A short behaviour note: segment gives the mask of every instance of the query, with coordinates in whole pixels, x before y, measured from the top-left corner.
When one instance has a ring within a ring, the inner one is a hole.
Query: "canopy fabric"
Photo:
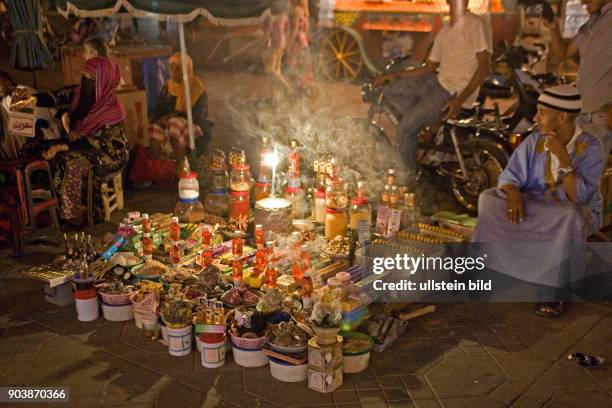
[[[103,17],[115,14],[123,9],[136,17],[143,18],[157,18],[163,20],[177,22],[189,22],[201,15],[213,24],[225,26],[248,25],[259,24],[271,14],[271,10],[276,3],[284,0],[194,0],[188,1],[178,0],[57,0],[57,6],[59,13],[66,17],[71,14],[81,17]]]
[[[8,0],[8,10],[12,28],[15,36],[11,54],[11,65],[18,69],[31,70],[44,68],[53,60],[43,39],[41,18],[38,0]]]

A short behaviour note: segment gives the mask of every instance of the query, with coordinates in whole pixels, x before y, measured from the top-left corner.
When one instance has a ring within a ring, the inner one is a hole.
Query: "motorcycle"
[[[417,159],[420,169],[417,179],[426,171],[441,177],[450,190],[457,203],[471,213],[477,212],[479,194],[486,189],[496,186],[498,178],[508,162],[509,152],[503,137],[489,128],[492,123],[475,118],[473,113],[458,119],[447,119],[436,133],[427,129],[419,135]],[[384,92],[386,84],[377,86],[372,82],[367,82],[362,87],[362,100],[369,104],[368,119],[374,129],[374,137],[389,144],[395,139],[393,134],[401,119],[401,114],[385,99]]]

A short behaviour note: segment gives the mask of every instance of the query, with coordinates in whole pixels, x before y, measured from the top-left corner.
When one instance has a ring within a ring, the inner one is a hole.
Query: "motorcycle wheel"
[[[451,176],[450,188],[453,195],[457,202],[470,213],[476,214],[478,209],[478,201],[480,193],[489,188],[496,187],[500,175],[507,164],[505,156],[498,146],[491,142],[486,140],[474,140],[463,144],[464,158],[468,173],[467,179],[463,180],[455,176]],[[457,168],[454,174],[460,177],[461,173],[461,169]]]

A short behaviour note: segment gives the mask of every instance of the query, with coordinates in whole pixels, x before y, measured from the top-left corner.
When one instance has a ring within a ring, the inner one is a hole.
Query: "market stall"
[[[114,234],[96,238],[83,234],[65,235],[65,253],[51,263],[26,270],[25,275],[45,282],[47,300],[63,306],[75,302],[78,320],[89,321],[102,317],[109,321],[132,321],[148,340],[166,343],[170,355],[180,357],[199,351],[203,367],[222,367],[229,351],[235,363],[243,367],[270,366],[271,377],[287,382],[307,381],[310,389],[329,393],[343,384],[343,374],[361,372],[368,367],[371,351],[382,352],[407,329],[409,320],[434,311],[434,307],[410,302],[381,303],[380,294],[372,289],[374,280],[396,272],[390,270],[373,276],[369,263],[373,257],[394,254],[442,255],[445,242],[463,242],[470,230],[469,220],[451,219],[440,214],[432,219],[421,215],[414,194],[398,184],[393,168],[388,170],[381,199],[370,198],[362,183],[346,183],[342,164],[330,154],[319,154],[314,163],[304,163],[297,141],[281,147],[262,138],[254,179],[244,151],[236,147],[227,153],[216,149],[206,175],[211,179],[211,187],[202,201],[197,176],[185,161],[178,187],[178,200],[173,214],[129,212]],[[312,197],[306,196],[310,187],[316,192]],[[277,176],[281,170],[287,177]]]

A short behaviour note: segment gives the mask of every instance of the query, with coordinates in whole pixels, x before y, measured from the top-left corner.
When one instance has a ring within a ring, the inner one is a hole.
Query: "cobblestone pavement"
[[[0,253],[0,386],[30,386],[53,385],[70,387],[71,407],[261,407],[284,406],[366,408],[393,407],[612,407],[612,369],[610,365],[591,370],[579,368],[567,359],[568,352],[581,351],[612,358],[612,306],[600,304],[577,304],[559,318],[547,319],[534,315],[532,304],[480,303],[439,305],[436,312],[413,321],[405,335],[397,340],[386,352],[373,354],[369,368],[363,373],[345,376],[344,385],[335,393],[323,394],[309,390],[306,383],[291,384],[279,382],[270,376],[269,368],[245,369],[237,366],[229,355],[226,365],[219,369],[203,369],[197,352],[185,357],[171,357],[162,344],[148,342],[132,322],[121,323],[107,322],[102,318],[90,323],[78,323],[73,305],[60,307],[47,303],[43,297],[41,283],[22,278],[19,271],[28,266],[47,261],[59,250],[51,246],[27,246],[27,255],[17,261],[6,251]],[[152,190],[126,194],[127,208],[148,211],[173,208],[175,195]],[[106,223],[95,226],[91,232],[110,230],[115,224]],[[123,217],[120,211],[112,215],[115,222]]]

